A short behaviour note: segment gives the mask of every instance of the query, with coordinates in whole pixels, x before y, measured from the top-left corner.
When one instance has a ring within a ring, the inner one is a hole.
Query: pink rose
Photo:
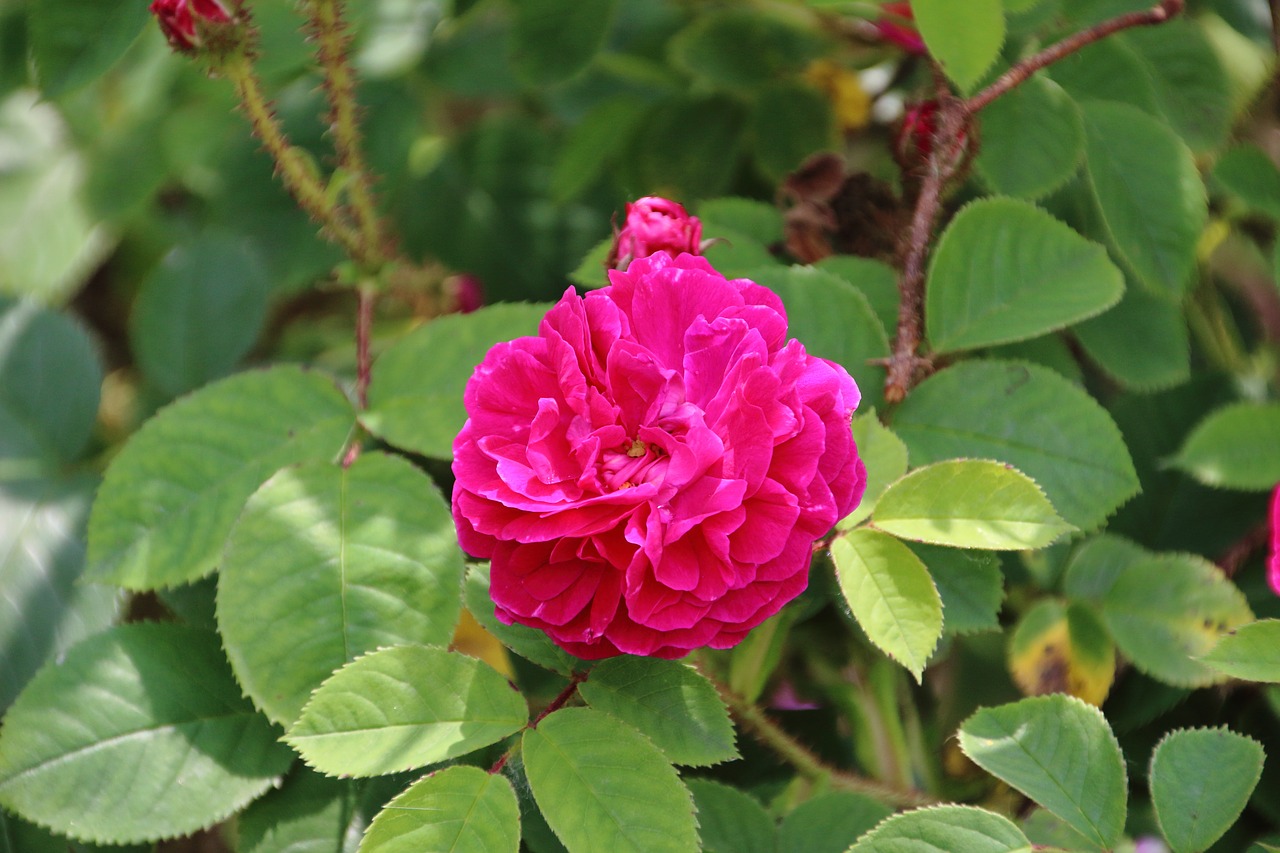
[[[909,2],[890,2],[883,5],[882,12],[887,16],[875,24],[875,29],[881,38],[900,47],[908,53],[914,55],[924,55],[927,51],[923,40],[914,28],[906,25],[906,22],[915,20]]]
[[[1268,561],[1268,578],[1271,589],[1280,596],[1280,485],[1277,485],[1273,493],[1271,504],[1271,534],[1270,551]]]
[[[194,52],[202,45],[202,39],[196,22],[219,24],[232,22],[232,15],[229,9],[218,0],[153,0],[149,9],[156,18],[172,48],[182,52]]]
[[[676,255],[681,253],[700,254],[701,223],[697,218],[689,215],[683,206],[674,201],[658,197],[646,197],[627,204],[625,225],[617,235],[608,266],[624,269],[630,261],[647,257],[661,250]]]
[[[581,298],[570,288],[543,320],[538,335],[496,345],[477,368],[464,393],[470,419],[455,440],[453,513],[464,550],[491,561],[491,591],[498,618],[544,630],[559,646],[581,658],[596,659],[624,653],[674,658],[700,647],[728,648],[805,589],[813,542],[858,504],[867,479],[849,427],[860,392],[844,369],[787,340],[786,312],[776,294],[747,280],[726,280],[703,258],[658,253],[610,274],[612,285]]]

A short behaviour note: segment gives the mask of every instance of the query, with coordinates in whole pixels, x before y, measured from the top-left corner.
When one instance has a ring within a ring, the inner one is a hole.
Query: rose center
[[[600,467],[601,479],[606,491],[616,491],[661,479],[669,463],[669,458],[661,448],[638,439],[632,439],[620,447],[605,451]]]

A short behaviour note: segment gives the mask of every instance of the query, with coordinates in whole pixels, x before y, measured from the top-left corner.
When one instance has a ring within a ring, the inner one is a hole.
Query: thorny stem
[[[363,282],[358,289],[358,301],[356,331],[357,374],[356,391],[358,405],[362,410],[368,408],[368,389],[371,373],[370,341],[372,329],[373,311],[376,292],[372,282]]]
[[[938,125],[909,228],[899,249],[902,260],[902,272],[899,282],[900,300],[898,324],[892,353],[887,363],[885,398],[888,403],[900,402],[931,365],[929,360],[918,355],[923,330],[924,274],[928,244],[941,209],[943,193],[949,181],[956,175],[963,150],[967,129],[974,115],[1042,69],[1098,41],[1124,29],[1163,23],[1181,12],[1186,0],[1163,0],[1146,11],[1127,13],[1097,24],[1020,61],[985,89],[967,99],[948,96],[941,98],[938,111]]]
[[[736,718],[761,742],[790,764],[805,778],[814,782],[824,782],[832,788],[867,795],[895,807],[911,807],[927,805],[936,801],[931,796],[919,791],[902,789],[829,766],[767,716],[762,709],[734,693],[702,669],[703,674],[711,681]]]
[[[363,156],[354,73],[348,59],[349,37],[345,35],[339,0],[311,0],[306,5],[318,48],[317,55],[325,75],[324,87],[330,106],[331,131],[338,159],[339,168],[349,182],[347,189],[354,217],[364,249],[365,261],[378,265],[386,260],[386,248],[382,221],[378,214],[373,195],[371,174]]]
[[[580,684],[588,679],[589,672],[575,672],[572,676],[568,685],[546,707],[538,716],[527,725],[524,730],[533,729],[547,716],[566,705],[576,693]],[[488,772],[493,775],[501,771],[514,751],[514,746],[498,759]]]
[[[249,57],[242,52],[228,57],[218,68],[231,80],[242,108],[254,132],[273,159],[283,184],[304,211],[321,226],[325,236],[340,246],[353,257],[360,258],[362,254],[359,237],[327,195],[324,186],[302,152],[291,144],[280,126],[264,93],[261,81],[253,70]]]

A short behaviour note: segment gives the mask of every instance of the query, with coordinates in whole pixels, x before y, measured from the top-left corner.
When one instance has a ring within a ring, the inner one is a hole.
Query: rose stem
[[[761,742],[790,764],[804,777],[814,782],[826,782],[831,788],[867,795],[895,807],[912,807],[932,804],[935,800],[921,791],[904,790],[829,766],[767,716],[759,707],[737,695],[707,673],[705,667],[699,667],[703,674],[711,681],[736,718]]]
[[[902,275],[899,280],[900,301],[898,325],[892,354],[888,360],[885,393],[886,402],[900,402],[931,362],[916,355],[922,338],[925,260],[929,239],[940,211],[942,193],[948,181],[955,175],[957,162],[963,150],[965,129],[974,115],[997,98],[1024,82],[1036,72],[1104,38],[1124,29],[1163,23],[1182,11],[1186,0],[1164,0],[1146,11],[1124,14],[1090,27],[1017,63],[984,90],[967,99],[950,96],[940,99],[937,128],[909,230],[904,235]]]
[[[533,721],[526,725],[522,731],[535,728],[547,716],[563,707],[576,693],[580,684],[588,679],[589,672],[575,672],[572,676],[569,683],[558,696],[553,699]],[[511,749],[507,750],[488,771],[491,775],[500,772],[516,748],[513,744]]]

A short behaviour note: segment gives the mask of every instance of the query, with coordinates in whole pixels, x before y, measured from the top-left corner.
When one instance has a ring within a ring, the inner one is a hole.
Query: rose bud
[[[178,52],[193,53],[199,51],[205,45],[205,30],[234,23],[232,11],[219,0],[153,0],[149,8],[157,20],[170,45]]]
[[[453,300],[454,308],[458,313],[472,313],[485,305],[485,299],[482,281],[476,276],[468,274],[462,274],[452,277],[447,283],[447,287]]]
[[[1273,492],[1270,508],[1271,533],[1270,538],[1270,551],[1268,559],[1268,579],[1270,587],[1276,595],[1280,595],[1280,485],[1278,485]]]
[[[683,206],[674,201],[659,197],[645,197],[627,205],[624,227],[616,236],[609,263],[610,268],[625,269],[630,262],[663,251],[676,255],[686,253],[697,255],[701,253],[701,223],[697,218],[689,215]]]
[[[788,340],[785,308],[775,293],[746,279],[726,280],[703,257],[659,251],[610,273],[611,285],[582,297],[570,288],[544,318],[537,335],[496,345],[476,369],[463,394],[469,418],[454,442],[452,510],[463,550],[491,562],[491,594],[498,619],[543,630],[558,646],[586,660],[626,654],[679,658],[696,648],[729,648],[806,588],[814,542],[858,505],[867,479],[849,425],[860,392],[844,367],[807,353],[800,341]]]
[[[908,53],[914,55],[924,55],[927,51],[923,40],[915,28],[906,23],[914,20],[909,2],[890,2],[882,5],[882,11],[886,17],[875,23],[875,30],[882,39],[900,47]]]

